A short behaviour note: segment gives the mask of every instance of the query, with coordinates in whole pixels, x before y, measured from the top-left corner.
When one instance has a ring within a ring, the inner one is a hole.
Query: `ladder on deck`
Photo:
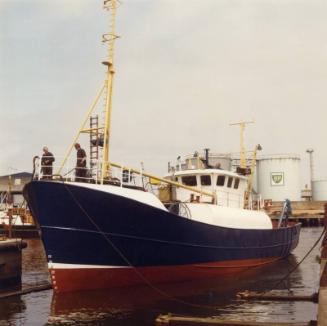
[[[98,115],[94,116],[90,116],[90,128],[91,129],[90,136],[90,165],[91,171],[95,172],[91,174],[97,173],[94,171],[94,167],[95,169],[100,158],[100,151],[99,147],[102,147],[101,140],[101,134],[99,131],[99,119]]]

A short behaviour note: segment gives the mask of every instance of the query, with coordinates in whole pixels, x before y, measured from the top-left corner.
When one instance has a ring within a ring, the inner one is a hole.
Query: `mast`
[[[116,12],[118,0],[104,0],[104,9],[110,11],[111,17],[109,27],[109,33],[103,35],[103,42],[108,44],[108,48],[107,61],[102,62],[107,68],[105,84],[105,91],[106,89],[105,99],[104,129],[103,159],[103,163],[101,173],[101,183],[103,183],[104,178],[108,177],[110,173],[110,152],[109,148],[110,142],[111,124],[112,102],[113,82],[114,72],[114,51],[115,41],[118,36],[116,34]]]
[[[107,56],[106,60],[102,62],[107,68],[106,74],[106,78],[99,92],[90,107],[82,124],[64,158],[56,174],[60,175],[74,147],[74,145],[77,141],[82,133],[95,134],[98,136],[103,137],[102,157],[103,161],[101,168],[101,173],[100,178],[102,185],[104,179],[110,177],[109,145],[110,141],[111,123],[112,101],[113,80],[114,72],[114,51],[115,41],[118,37],[116,34],[116,11],[120,3],[119,0],[104,0],[103,4],[103,8],[110,12],[109,32],[102,35],[102,42],[108,44],[107,52]],[[96,110],[99,100],[104,97],[105,105],[103,112],[103,119],[101,125],[96,128],[86,128],[86,125],[90,118],[92,113]]]
[[[246,168],[246,152],[244,142],[244,134],[245,126],[248,124],[254,123],[254,121],[240,121],[242,122],[232,123],[231,122],[230,126],[239,125],[240,127],[240,167],[244,169]]]
[[[256,165],[257,161],[257,152],[262,150],[262,148],[260,144],[257,144],[254,149],[252,158],[251,167],[251,172],[248,178],[247,188],[245,192],[245,197],[244,208],[247,209],[251,209],[250,201],[250,197],[252,193],[253,185],[253,181],[255,170]]]

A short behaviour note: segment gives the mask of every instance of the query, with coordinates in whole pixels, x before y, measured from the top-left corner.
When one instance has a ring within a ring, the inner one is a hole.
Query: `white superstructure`
[[[245,201],[245,193],[247,189],[248,178],[231,171],[215,168],[208,168],[208,161],[197,157],[187,157],[185,162],[181,163],[181,168],[171,168],[166,178],[173,181],[188,187],[193,187],[203,191],[213,193],[214,197],[194,192],[190,189],[174,186],[170,187],[170,205],[169,210],[173,211],[177,214],[197,221],[213,225],[231,228],[250,229],[271,229],[272,225],[271,220],[266,213],[258,210],[254,210],[244,209]]]
[[[247,178],[232,172],[218,169],[193,169],[176,172],[173,176],[173,180],[178,182],[184,185],[215,193],[217,200],[217,205],[222,206],[238,208],[244,208],[244,193],[246,189],[247,182]],[[200,197],[198,193],[193,193],[187,189],[179,188],[175,188],[175,200],[183,202],[191,201],[212,202],[212,198],[204,195]]]

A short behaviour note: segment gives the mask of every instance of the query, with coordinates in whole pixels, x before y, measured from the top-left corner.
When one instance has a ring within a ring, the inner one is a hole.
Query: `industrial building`
[[[24,199],[22,193],[25,184],[29,182],[32,178],[32,174],[27,172],[20,172],[22,173],[17,173],[8,175],[0,176],[0,205],[1,205],[5,204],[7,200],[7,195],[10,187],[10,189],[13,200],[13,204],[19,206],[23,203]]]

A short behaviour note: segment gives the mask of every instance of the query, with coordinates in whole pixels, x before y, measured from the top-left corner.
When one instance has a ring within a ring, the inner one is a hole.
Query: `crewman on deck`
[[[42,179],[52,179],[53,169],[52,163],[56,160],[51,152],[50,153],[47,146],[44,146],[43,149],[43,154],[41,160],[41,165]]]
[[[74,146],[77,151],[77,158],[75,172],[75,181],[80,182],[86,182],[86,170],[87,172],[86,163],[86,153],[84,149],[82,149],[79,143],[75,143],[75,145]]]

